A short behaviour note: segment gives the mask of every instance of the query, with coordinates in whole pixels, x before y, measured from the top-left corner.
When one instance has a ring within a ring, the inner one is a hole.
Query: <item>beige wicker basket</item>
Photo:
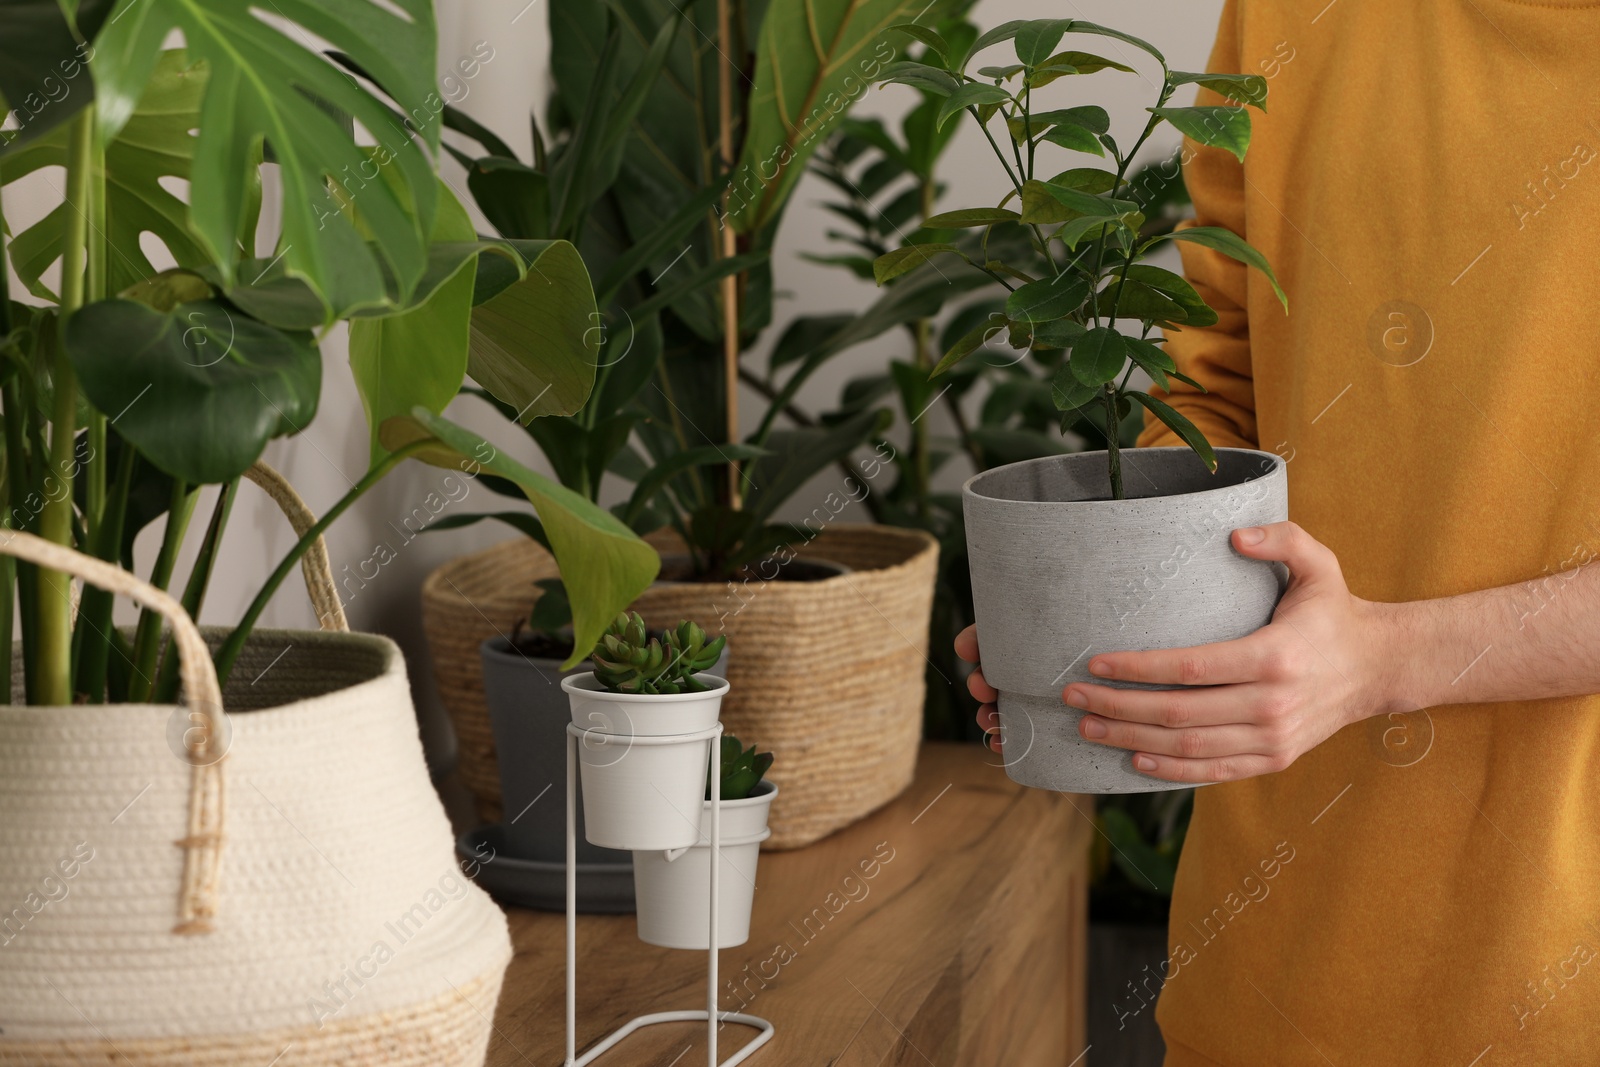
[[[307,557],[307,577],[325,632],[255,631],[223,693],[207,648],[225,635],[217,629],[203,636],[175,600],[120,568],[25,533],[0,532],[0,552],[82,577],[161,613],[171,625],[182,673],[184,705],[0,706],[0,907],[13,908],[0,923],[0,1063],[316,1067],[481,1067],[510,944],[504,915],[457,867],[452,832],[427,774],[400,650],[385,637],[346,633],[322,547]],[[264,468],[252,473],[304,532],[311,518],[286,484]]]
[[[652,627],[663,627],[688,617],[730,637],[728,677],[732,687],[720,717],[727,730],[777,756],[770,776],[781,788],[771,814],[769,848],[801,847],[863,817],[900,793],[912,780],[922,727],[927,642],[938,549],[927,533],[884,526],[839,524],[830,527],[799,551],[799,556],[832,560],[852,568],[847,574],[815,582],[752,581],[739,586],[668,582],[654,584],[634,605]],[[508,635],[539,593],[534,582],[558,574],[553,557],[523,537],[456,559],[432,573],[423,585],[423,619],[439,691],[459,737],[459,771],[488,822],[500,819],[500,792],[494,745],[483,690],[478,645],[495,634]],[[671,536],[651,537],[664,552],[680,547]]]

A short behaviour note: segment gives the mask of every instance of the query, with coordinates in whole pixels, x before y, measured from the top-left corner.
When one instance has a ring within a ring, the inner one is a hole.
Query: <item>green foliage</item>
[[[595,677],[606,689],[619,694],[666,695],[707,691],[711,688],[694,676],[715,665],[727,640],[725,636],[710,640],[699,626],[687,620],[668,630],[659,639],[648,634],[643,618],[637,612],[624,612],[616,617],[594,647],[591,657],[595,665]]]
[[[758,753],[754,743],[747,749],[743,748],[742,743],[736,736],[724,734],[721,740],[720,765],[720,796],[723,801],[746,799],[752,795],[773,763],[775,757],[770,752]],[[711,799],[709,783],[706,799]]]
[[[884,80],[914,85],[937,107],[938,123],[964,112],[982,127],[1009,186],[997,205],[949,210],[927,220],[927,227],[982,228],[982,256],[919,234],[903,247],[874,250],[874,276],[882,286],[935,255],[983,272],[1011,291],[1002,309],[956,335],[933,370],[933,377],[954,376],[968,358],[1001,335],[1054,373],[1047,395],[1059,413],[1062,430],[1085,425],[1094,406],[1107,444],[1112,496],[1122,498],[1119,428],[1136,402],[1172,429],[1214,472],[1217,458],[1201,432],[1175,407],[1129,385],[1133,370],[1143,370],[1164,389],[1173,377],[1200,388],[1179,374],[1150,331],[1212,325],[1217,315],[1182,277],[1142,261],[1162,240],[1202,244],[1262,272],[1287,309],[1286,299],[1265,258],[1234,233],[1210,226],[1175,231],[1167,214],[1176,204],[1173,177],[1127,176],[1131,162],[1159,124],[1169,124],[1200,145],[1224,149],[1242,160],[1251,136],[1247,106],[1265,107],[1267,84],[1261,76],[1173,72],[1154,45],[1113,29],[1073,18],[1011,21],[980,35],[968,51],[929,47],[915,64],[897,64],[884,72]],[[1109,133],[1109,115],[1097,105],[1043,106],[1035,92],[1099,70],[1132,71],[1131,67],[1076,50],[1056,51],[1064,36],[1078,34],[1112,38],[1141,50],[1159,65],[1161,77],[1154,104],[1139,136],[1125,153]],[[1194,83],[1222,94],[1230,103],[1218,106],[1168,106],[1176,89]],[[1061,150],[1106,158],[1114,170],[1076,166],[1048,177],[1059,163],[1046,162]],[[1016,62],[966,72],[978,52],[1010,41]],[[994,240],[1019,228],[1027,241],[1019,255]],[[1012,394],[1037,387],[1018,383]]]
[[[497,401],[516,406],[524,420],[580,410],[596,387],[595,302],[587,269],[570,241],[482,241],[434,168],[442,122],[433,79],[437,45],[431,0],[278,0],[268,21],[246,0],[80,0],[23,0],[0,19],[0,90],[21,128],[0,133],[0,185],[55,166],[66,171],[59,204],[25,229],[0,224],[0,246],[35,306],[11,302],[0,284],[0,419],[4,432],[0,522],[127,566],[131,540],[144,525],[166,518],[153,584],[170,587],[201,484],[223,487],[182,591],[184,607],[199,613],[239,478],[273,438],[300,432],[316,416],[323,371],[319,342],[336,320],[352,320],[351,364],[374,437],[374,466],[282,560],[215,656],[223,678],[266,602],[320,532],[400,460],[428,449],[436,459],[484,444],[432,421],[470,373]],[[0,561],[0,618],[20,614],[27,699],[43,704],[173,698],[175,658],[158,672],[162,634],[148,611],[128,648],[110,625],[110,598],[89,591],[74,622],[63,577]],[[655,554],[616,519],[582,498],[508,468],[517,491],[535,502],[538,528],[590,597],[577,622],[591,637],[655,575]],[[262,166],[270,161],[282,181],[282,229],[267,255],[258,256]],[[404,456],[384,455],[376,428],[394,415],[410,421]],[[178,266],[158,273],[145,251],[152,238]],[[185,49],[162,49],[172,32],[182,31]],[[494,456],[469,457],[485,470]],[[586,189],[589,172],[567,184]],[[339,51],[324,55],[313,36]]]
[[[1091,911],[1095,921],[1156,923],[1164,924],[1193,805],[1193,789],[1141,794],[1108,795],[1098,799],[1096,821],[1101,833],[1096,835],[1091,854]]]

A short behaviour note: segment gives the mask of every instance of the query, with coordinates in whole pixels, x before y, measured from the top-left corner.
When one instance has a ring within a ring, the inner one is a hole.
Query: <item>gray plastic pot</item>
[[[559,864],[565,863],[565,793],[567,738],[566,728],[570,720],[569,701],[560,684],[565,677],[593,670],[587,661],[563,673],[560,660],[522,656],[501,636],[486,640],[480,647],[486,698],[496,742],[504,816],[504,842],[507,853],[514,858]],[[591,845],[585,836],[581,796],[578,807],[577,861],[581,864],[608,863],[628,868],[632,862],[632,853]]]
[[[962,490],[977,629],[985,677],[998,691],[1006,773],[1019,784],[1058,791],[1086,793],[1147,792],[1181,787],[1136,772],[1129,752],[1082,740],[1076,729],[1082,713],[1063,704],[1063,688],[1074,680],[1104,684],[1087,673],[1087,663],[1094,654],[1192,646],[1242,637],[1268,623],[1287,581],[1283,565],[1246,559],[1231,548],[1230,531],[1287,519],[1287,469],[1281,457],[1251,450],[1218,449],[1219,468],[1213,476],[1186,447],[1122,451],[1123,480],[1128,499],[1110,500],[1106,453],[1094,452],[1042,458],[999,467],[968,479]]]

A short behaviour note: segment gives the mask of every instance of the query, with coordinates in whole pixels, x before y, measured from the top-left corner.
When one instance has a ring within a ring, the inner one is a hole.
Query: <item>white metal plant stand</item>
[[[718,1012],[718,948],[720,860],[720,758],[722,725],[719,721],[713,727],[691,734],[628,737],[628,745],[662,745],[702,739],[709,745],[708,774],[712,799],[711,806],[707,1009],[657,1012],[635,1017],[591,1047],[580,1058],[576,1054],[576,793],[578,781],[578,743],[586,732],[576,724],[567,725],[566,808],[566,1041],[564,1067],[586,1067],[637,1030],[658,1023],[700,1021],[707,1022],[708,1067],[735,1067],[772,1038],[775,1029],[768,1020],[743,1012]],[[718,1031],[720,1022],[735,1022],[758,1029],[757,1035],[726,1060],[718,1061]]]

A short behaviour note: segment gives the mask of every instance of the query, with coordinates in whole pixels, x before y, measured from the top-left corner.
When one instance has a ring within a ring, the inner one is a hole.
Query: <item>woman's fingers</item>
[[[954,641],[954,648],[958,657],[968,662],[979,663],[979,652],[975,625],[969,625],[957,635]]]
[[[985,734],[985,741],[992,750],[998,753],[1002,748],[1002,740],[1000,730],[1000,723],[997,706],[991,703],[985,703],[979,709],[976,716],[976,721]]]
[[[976,667],[967,678],[967,686],[971,695],[982,703],[992,703],[997,700],[998,691],[987,682],[981,667]]]

